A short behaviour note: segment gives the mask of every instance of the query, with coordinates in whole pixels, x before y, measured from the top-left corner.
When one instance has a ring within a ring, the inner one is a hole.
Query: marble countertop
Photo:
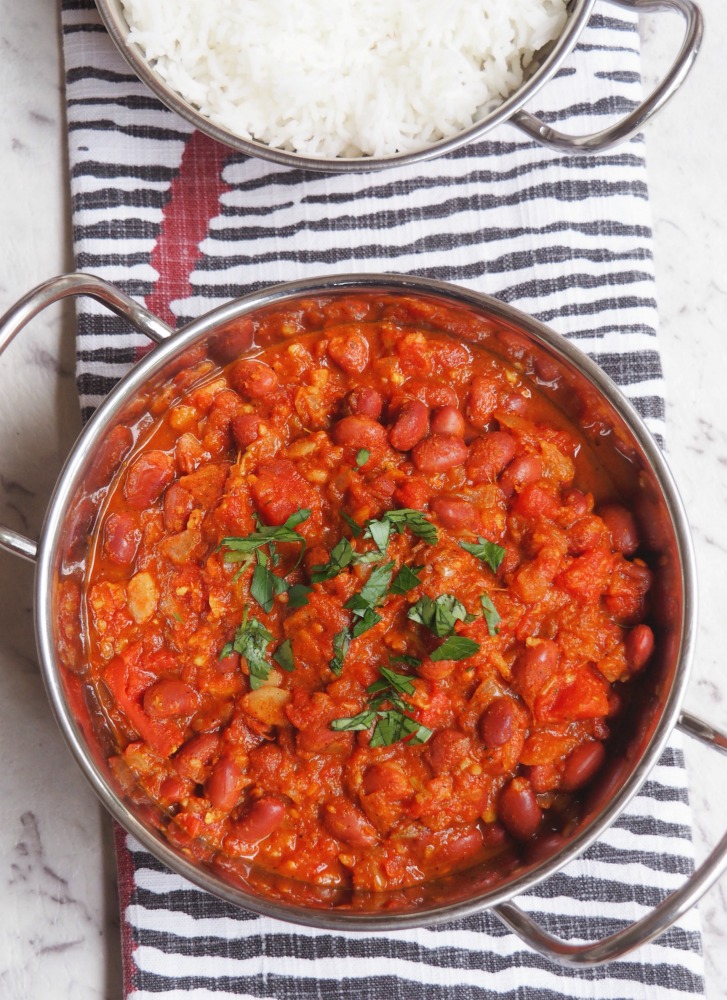
[[[725,95],[724,53],[727,48],[727,23],[720,0],[701,0],[708,27],[698,64],[679,95],[646,129],[663,360],[667,378],[669,459],[692,523],[700,585],[700,626],[694,675],[685,707],[727,730],[727,680],[723,677],[724,643],[718,623],[723,619],[727,562],[727,403],[724,386],[727,358],[724,312],[727,301],[727,187],[724,183],[727,140],[715,113]],[[49,997],[59,1000],[96,1000],[121,996],[120,949],[111,824],[68,754],[52,721],[36,663],[32,622],[32,567],[0,552],[0,876],[0,996],[8,1000]],[[56,8],[45,0],[0,0],[0,93],[4,94],[0,128],[0,312],[40,281],[72,267],[59,33]],[[69,305],[45,312],[7,351],[0,367],[0,521],[31,536],[38,534],[51,487],[80,425],[74,381],[73,307]],[[702,858],[727,827],[726,761],[691,743],[687,746],[698,857]],[[701,903],[709,1000],[724,997],[727,978],[727,876]],[[679,25],[675,17],[655,14],[644,21],[648,76],[658,71],[678,45]]]

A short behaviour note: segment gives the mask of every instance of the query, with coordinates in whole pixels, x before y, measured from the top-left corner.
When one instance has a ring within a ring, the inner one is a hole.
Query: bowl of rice
[[[567,137],[524,110],[523,105],[553,76],[576,44],[597,0],[362,0],[340,0],[333,17],[327,0],[113,0],[96,0],[101,17],[125,60],[165,104],[208,135],[244,153],[289,165],[322,171],[376,169],[442,155],[508,121],[542,144],[570,153],[605,149],[631,136],[680,86],[697,54],[702,28],[700,11],[692,0],[663,0],[653,8],[677,11],[685,21],[684,42],[668,74],[642,104],[601,133]],[[644,6],[642,0],[611,0],[616,6],[635,11]]]

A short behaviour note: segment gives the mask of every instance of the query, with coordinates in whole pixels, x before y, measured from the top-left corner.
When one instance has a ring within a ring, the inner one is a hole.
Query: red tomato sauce
[[[316,885],[379,891],[406,887],[573,828],[578,818],[578,792],[601,771],[605,744],[631,678],[651,657],[655,637],[645,620],[651,580],[635,521],[587,441],[534,381],[482,348],[440,330],[422,302],[371,297],[312,304],[291,320],[272,317],[257,330],[258,353],[218,368],[208,360],[180,373],[156,405],[157,415],[113,482],[97,527],[84,601],[91,679],[117,745],[109,763],[125,788],[139,787],[171,817],[166,834],[181,847],[201,842],[232,858],[252,858],[265,869]]]

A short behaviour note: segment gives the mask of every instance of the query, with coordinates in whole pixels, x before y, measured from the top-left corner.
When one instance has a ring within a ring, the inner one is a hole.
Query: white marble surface
[[[694,677],[686,704],[690,710],[727,729],[727,679],[724,674],[724,610],[727,561],[727,405],[724,387],[727,368],[727,235],[726,134],[721,120],[726,94],[724,66],[727,26],[720,0],[702,0],[708,28],[701,57],[685,88],[647,130],[663,355],[669,390],[668,412],[670,460],[688,510],[696,544],[701,596],[701,621]],[[110,824],[70,758],[52,722],[36,665],[31,615],[32,568],[0,552],[0,996],[5,1000],[94,1000],[121,996],[119,939]],[[0,311],[40,281],[71,266],[61,75],[56,10],[47,0],[0,0]],[[79,426],[73,379],[73,317],[71,308],[48,312],[12,345],[0,364],[0,521],[31,535],[38,534],[49,490]],[[698,855],[714,844],[727,825],[726,762],[691,744],[688,748]],[[727,997],[727,877],[702,901],[708,1000]],[[657,15],[648,19],[643,30],[658,66],[677,42],[669,17]]]

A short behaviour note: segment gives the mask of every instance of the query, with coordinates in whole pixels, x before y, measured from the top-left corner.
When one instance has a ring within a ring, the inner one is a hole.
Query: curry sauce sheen
[[[382,891],[405,887],[569,831],[578,820],[577,795],[601,770],[612,721],[621,709],[629,678],[646,665],[655,641],[646,619],[651,572],[641,557],[638,525],[618,494],[637,490],[620,471],[619,492],[594,450],[532,378],[461,336],[436,330],[437,316],[418,300],[350,297],[305,307],[293,318],[263,320],[255,339],[266,346],[221,368],[206,360],[182,371],[155,403],[156,417],[116,478],[99,519],[84,600],[92,681],[118,746],[109,763],[125,789],[139,788],[171,817],[165,833],[176,845],[194,852],[196,843],[315,885]]]

